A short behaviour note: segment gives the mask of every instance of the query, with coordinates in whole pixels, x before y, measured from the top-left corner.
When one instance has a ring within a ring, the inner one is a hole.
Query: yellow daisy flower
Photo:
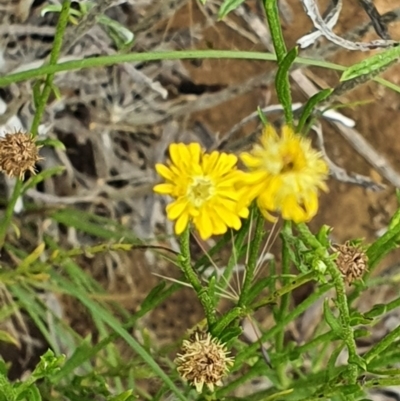
[[[214,151],[209,154],[205,154],[198,143],[192,143],[188,145],[181,143],[169,145],[170,161],[167,165],[161,164],[156,164],[156,171],[166,182],[155,186],[154,191],[160,194],[169,195],[175,200],[166,207],[167,216],[170,220],[175,221],[175,232],[178,236],[184,231],[190,221],[194,224],[202,239],[207,239],[212,235],[224,234],[229,227],[238,230],[241,226],[241,218],[247,218],[249,213],[247,205],[239,204],[241,192],[236,190],[235,186],[245,173],[236,169],[238,158],[234,155]]]
[[[245,176],[244,184],[248,189],[248,195],[250,199],[257,199],[258,206],[267,219],[274,220],[270,212],[280,212],[284,220],[291,220],[297,223],[308,221],[318,212],[318,189],[327,191],[327,187],[324,181],[327,177],[329,172],[328,166],[322,159],[320,153],[312,149],[310,140],[297,134],[288,126],[283,126],[281,136],[278,135],[272,125],[267,125],[263,132],[260,144],[256,144],[250,152],[244,152],[239,156],[250,172]]]

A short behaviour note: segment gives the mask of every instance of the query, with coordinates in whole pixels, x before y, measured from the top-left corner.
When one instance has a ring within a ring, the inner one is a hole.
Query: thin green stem
[[[295,289],[303,285],[308,282],[312,281],[315,277],[315,272],[309,272],[292,280],[286,285],[273,293],[269,296],[258,301],[250,306],[249,309],[254,310],[254,311],[264,306],[269,305],[276,303],[279,298],[291,292]]]
[[[69,18],[69,12],[71,4],[71,0],[64,0],[62,6],[58,22],[51,52],[50,57],[49,65],[56,65],[58,60],[62,44],[63,37]],[[46,78],[44,87],[39,99],[37,99],[37,106],[30,132],[35,137],[38,133],[38,128],[48,100],[52,90],[52,86],[55,73],[49,73]]]
[[[289,71],[297,55],[297,48],[288,53],[286,47],[282,32],[277,3],[277,0],[265,0],[265,10],[268,23],[270,30],[272,40],[277,57],[278,65],[278,69],[275,81],[275,85],[279,101],[282,104],[284,111],[286,123],[291,126],[293,125],[293,115]]]
[[[13,216],[16,203],[21,194],[23,185],[22,180],[18,178],[7,206],[4,217],[0,224],[0,248],[2,248],[5,241],[7,230],[11,222]],[[56,64],[61,46],[63,35],[68,21],[69,11],[71,3],[70,1],[64,1],[62,7],[56,30],[54,42],[50,58],[50,64],[54,65]],[[34,136],[36,136],[38,132],[38,128],[47,103],[48,98],[51,92],[54,73],[47,76],[43,91],[39,99],[37,99],[37,107],[31,127],[30,133]]]
[[[120,54],[96,57],[91,57],[59,63],[55,65],[48,65],[0,77],[0,87],[4,87],[14,83],[36,78],[42,77],[48,74],[67,71],[108,66],[120,63],[131,62],[145,62],[167,60],[194,59],[240,59],[247,60],[276,61],[277,59],[275,54],[263,52],[239,51],[227,50],[188,50],[184,51],[166,51],[142,53],[136,53]],[[297,57],[295,63],[302,65],[306,65],[342,71],[346,70],[346,67],[329,62],[301,57]]]
[[[198,277],[191,264],[190,243],[190,226],[188,225],[182,234],[180,238],[180,245],[181,254],[178,259],[180,267],[186,278],[196,293],[203,307],[206,318],[208,323],[208,327],[211,328],[213,324],[216,320],[215,309],[213,303],[209,294],[207,288],[203,287]]]
[[[255,228],[254,237],[250,244],[250,252],[248,261],[246,266],[244,282],[241,291],[238,303],[238,307],[245,307],[246,305],[249,294],[254,277],[254,273],[257,265],[259,254],[260,247],[264,236],[264,227],[265,221],[258,208],[253,208],[253,212],[255,217],[256,226]]]
[[[282,230],[282,283],[284,287],[287,283],[287,277],[290,273],[290,269],[291,265],[290,260],[290,252],[289,245],[287,241],[287,236],[292,235],[291,222],[286,221]],[[288,313],[290,302],[290,293],[288,292],[282,295],[281,300],[277,321],[281,321],[284,316]],[[287,388],[290,382],[286,373],[286,363],[281,363],[276,367],[278,378],[282,387],[283,388]],[[284,351],[284,340],[285,330],[281,330],[276,337],[276,343],[275,347],[278,354]]]
[[[358,373],[358,367],[366,364],[357,353],[357,349],[354,336],[354,332],[351,325],[349,308],[345,288],[345,284],[342,276],[338,268],[332,260],[325,256],[326,250],[324,246],[318,241],[305,224],[299,224],[297,228],[303,241],[318,255],[321,255],[321,260],[327,265],[327,271],[330,275],[336,292],[336,303],[340,313],[341,335],[342,338],[347,347],[349,353],[348,380],[348,384],[356,384]]]
[[[332,288],[332,284],[326,284],[316,289],[306,300],[305,300],[297,306],[294,310],[289,313],[279,322],[272,328],[264,333],[262,335],[259,341],[254,343],[249,346],[238,355],[235,360],[235,364],[233,370],[235,370],[242,366],[243,362],[251,357],[254,353],[258,351],[260,342],[263,343],[274,337],[274,336],[291,322],[303,313],[308,309],[327,291]]]
[[[91,57],[59,63],[55,65],[48,65],[8,75],[0,78],[0,87],[5,87],[15,83],[38,78],[54,73],[74,70],[78,70],[108,66],[120,63],[131,62],[145,62],[167,60],[200,59],[224,59],[273,61],[277,60],[276,55],[271,53],[227,50],[189,50],[187,51],[166,51],[142,53],[135,53],[121,54],[97,57]],[[307,66],[311,66],[340,71],[345,71],[346,67],[337,64],[322,60],[302,57],[296,57],[295,64]],[[397,92],[400,92],[400,87],[380,77],[372,79],[378,83]]]
[[[282,62],[287,52],[286,46],[283,37],[279,15],[279,11],[277,5],[277,0],[265,0],[264,5],[267,19],[270,30],[271,35],[277,57],[278,65]]]
[[[388,334],[379,342],[372,347],[364,356],[366,363],[370,363],[374,358],[382,354],[388,347],[392,345],[395,340],[400,336],[400,326],[398,326],[398,327]]]

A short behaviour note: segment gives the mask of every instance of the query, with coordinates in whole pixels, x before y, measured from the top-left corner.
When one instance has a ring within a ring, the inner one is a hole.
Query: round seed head
[[[38,153],[39,148],[36,144],[34,139],[31,134],[18,131],[14,133],[7,133],[4,137],[0,138],[0,169],[6,174],[11,177],[18,177],[22,179],[26,171],[29,171],[33,174],[35,174],[35,163],[42,159]]]

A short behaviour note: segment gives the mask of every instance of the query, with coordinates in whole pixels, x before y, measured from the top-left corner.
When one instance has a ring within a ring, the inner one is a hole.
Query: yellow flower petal
[[[171,184],[158,184],[153,187],[154,192],[158,193],[159,194],[163,194],[165,195],[172,194],[174,190],[174,186]]]
[[[210,154],[204,153],[198,143],[186,144],[170,144],[169,152],[171,161],[165,165],[157,165],[156,170],[166,182],[155,186],[154,191],[158,193],[169,195],[175,200],[166,207],[168,220],[176,220],[175,231],[179,235],[191,220],[202,238],[206,239],[213,235],[219,235],[225,233],[229,227],[239,229],[241,225],[241,217],[247,217],[249,213],[248,206],[251,201],[244,197],[245,188],[240,188],[239,181],[244,179],[246,173],[236,170],[237,156],[214,151]]]
[[[180,215],[175,224],[175,233],[178,235],[182,234],[184,230],[185,230],[187,226],[189,221],[189,217],[188,214],[184,214]]]
[[[181,198],[176,201],[168,205],[166,209],[168,217],[171,220],[175,220],[180,216],[181,216],[187,207],[188,203],[186,199],[181,199]]]
[[[260,144],[256,144],[251,151],[242,153],[240,158],[249,170],[240,183],[241,187],[248,188],[249,200],[253,196],[257,197],[257,202],[264,215],[269,219],[270,212],[281,212],[283,218],[297,222],[308,221],[318,212],[318,190],[328,190],[325,181],[329,172],[328,166],[323,160],[320,153],[312,149],[310,140],[295,133],[291,127],[284,125],[280,137],[270,124],[263,131]]]

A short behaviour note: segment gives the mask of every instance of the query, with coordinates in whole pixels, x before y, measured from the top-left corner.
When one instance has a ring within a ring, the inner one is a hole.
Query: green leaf
[[[51,86],[51,88],[57,100],[61,100],[62,98],[62,96],[60,90],[57,86],[52,83]]]
[[[269,124],[267,119],[260,106],[257,107],[257,112],[260,119],[264,127],[268,125]]]
[[[31,176],[27,182],[23,184],[22,190],[22,194],[24,194],[28,189],[33,188],[38,184],[43,181],[53,176],[58,175],[64,172],[66,167],[62,166],[57,166],[44,170],[36,175]]]
[[[19,342],[10,334],[8,332],[1,330],[0,331],[0,341],[3,342],[7,343],[12,344],[18,347],[20,346]]]
[[[113,314],[93,300],[82,290],[61,277],[61,276],[53,272],[53,279],[57,281],[59,288],[77,299],[89,310],[92,315],[104,323],[124,340],[150,368],[169,388],[171,392],[173,392],[176,398],[182,401],[187,400],[171,379],[136,339],[125,329],[123,327],[120,322]]]
[[[287,53],[283,60],[279,65],[276,76],[275,81],[275,85],[279,101],[282,105],[284,109],[285,116],[287,124],[292,124],[293,119],[292,102],[290,85],[289,78],[288,74],[290,69],[298,54],[298,47],[295,47]]]
[[[226,15],[232,11],[240,6],[244,1],[245,0],[225,0],[221,6],[219,10],[218,17],[219,20],[223,19]]]
[[[238,338],[242,333],[242,329],[239,327],[229,327],[231,328],[226,328],[223,332],[219,337],[219,339],[223,345],[229,342]]]
[[[116,396],[114,396],[108,399],[108,401],[127,401],[134,400],[133,393],[133,391],[132,390],[128,390]]]
[[[276,278],[274,277],[266,277],[255,280],[255,281],[251,288],[249,292],[249,296],[246,303],[250,304],[265,288],[269,288],[269,286],[275,282]]]
[[[158,304],[158,301],[160,297],[160,293],[162,293],[166,285],[165,281],[161,281],[157,286],[152,289],[143,301],[141,305],[141,310],[152,310],[155,305]]]
[[[43,253],[45,248],[45,244],[41,243],[19,264],[17,270],[20,272],[25,271],[35,262],[36,262]]]
[[[337,317],[335,317],[331,310],[329,306],[329,300],[325,298],[324,303],[324,316],[325,320],[335,334],[336,335],[340,336],[342,332],[342,328],[339,322]]]
[[[363,314],[367,318],[375,318],[381,316],[386,313],[387,309],[387,305],[383,304],[376,304],[371,310]]]
[[[317,104],[326,99],[333,91],[333,89],[329,88],[330,89],[325,89],[319,92],[310,98],[305,105],[297,127],[297,132],[301,133],[304,127],[307,120],[311,115],[313,111]]]
[[[32,373],[32,378],[38,379],[51,376],[59,371],[61,366],[65,360],[65,356],[63,355],[59,356],[55,356],[53,350],[48,350],[45,354],[40,357],[40,362]]]
[[[22,401],[28,400],[31,401],[42,401],[42,398],[40,393],[36,385],[32,385],[27,389],[18,394],[17,401],[21,400]]]
[[[61,140],[51,138],[47,138],[42,140],[37,140],[36,143],[39,146],[47,146],[52,147],[65,151],[66,149],[65,145],[60,141]]]
[[[131,45],[134,39],[134,34],[128,29],[124,26],[118,22],[104,15],[98,17],[99,23],[103,25],[109,29],[112,33],[116,35],[117,42],[121,41],[124,46]]]
[[[340,79],[341,82],[357,78],[361,76],[370,74],[377,73],[393,62],[399,59],[400,55],[400,47],[398,46],[384,51],[369,57],[361,62],[351,66],[344,71]]]
[[[49,5],[44,7],[41,11],[41,17],[44,17],[48,12],[60,13],[63,5],[59,4],[57,5]],[[82,13],[78,10],[71,8],[70,7],[69,12],[70,16],[81,17],[82,15]]]
[[[378,262],[386,256],[389,252],[398,247],[400,238],[400,208],[395,213],[390,222],[389,221],[388,231],[385,233],[373,243],[371,244],[366,252],[368,258],[370,271],[376,266]]]

